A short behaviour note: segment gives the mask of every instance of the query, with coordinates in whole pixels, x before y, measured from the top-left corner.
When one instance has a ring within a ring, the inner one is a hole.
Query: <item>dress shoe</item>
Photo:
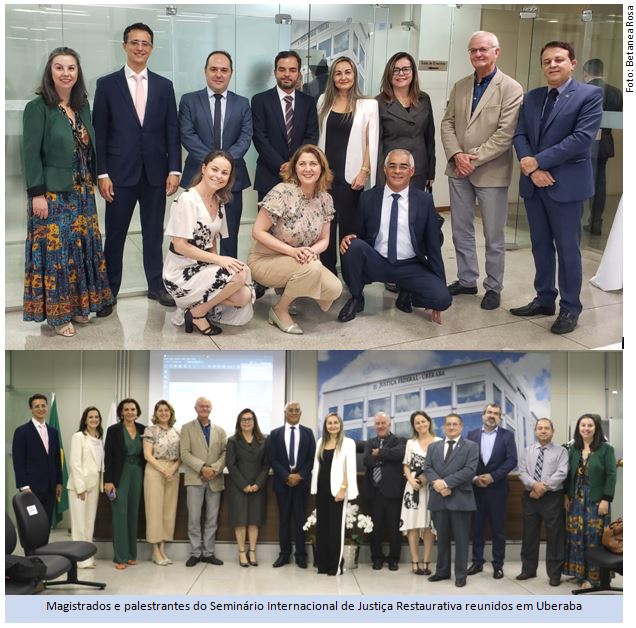
[[[466,586],[466,578],[459,578],[455,580],[455,586],[460,588]]]
[[[461,295],[459,294],[473,295],[477,294],[478,290],[476,286],[470,287],[461,285],[458,280],[447,286],[449,292],[452,296]]]
[[[365,304],[364,296],[356,297],[352,296],[346,303],[340,311],[337,318],[341,322],[347,322],[353,320],[357,313],[363,312]]]
[[[293,322],[289,325],[285,325],[278,317],[275,312],[273,308],[270,308],[268,316],[268,320],[269,324],[278,327],[282,332],[294,335],[303,335],[303,330],[297,323]]]
[[[492,290],[488,290],[485,294],[481,302],[481,308],[487,310],[492,310],[497,309],[500,305],[500,293],[496,292]]]
[[[383,561],[381,560],[374,560],[372,565],[372,569],[375,570],[381,570],[383,565]]]
[[[517,577],[516,575],[516,580],[522,581],[534,578],[536,577],[536,574],[531,575],[524,572],[521,572]]]
[[[493,574],[493,578],[496,579],[501,579],[504,577],[504,573],[502,568],[494,568]]]
[[[550,330],[552,333],[561,335],[572,332],[577,327],[578,317],[575,316],[564,310],[561,310],[556,320],[553,324]]]
[[[450,580],[450,576],[443,576],[436,574],[434,574],[428,577],[428,581],[435,582],[445,580]]]
[[[399,293],[395,303],[396,308],[405,313],[412,313],[413,310],[412,305],[412,298],[410,292],[401,290]]]
[[[185,564],[186,567],[192,567],[199,563],[201,561],[201,557],[192,555],[188,559]]]
[[[114,305],[116,304],[116,300],[113,305],[109,305],[105,306],[100,310],[96,313],[96,317],[99,318],[103,318],[107,317],[111,315],[114,309]]]
[[[275,568],[279,568],[290,563],[289,557],[284,557],[286,556],[279,555],[275,562],[271,565]]]
[[[220,566],[224,564],[222,560],[219,559],[213,555],[209,555],[211,556],[203,556],[200,561],[210,564]]]
[[[559,586],[561,583],[561,577],[559,576],[552,576],[549,578],[549,582],[550,586]]]
[[[517,316],[527,317],[541,315],[551,316],[555,314],[555,309],[554,305],[544,305],[539,302],[537,298],[524,306],[509,309],[511,314]]]
[[[253,282],[254,287],[255,297],[257,299],[263,297],[266,291],[266,287],[256,282]]]
[[[174,299],[169,295],[165,289],[161,289],[157,291],[148,291],[147,297],[152,300],[156,300],[162,305],[166,307],[174,307],[175,303]]]
[[[295,561],[297,566],[302,569],[306,569],[308,565],[306,557],[300,556],[302,557],[296,557]]]
[[[477,574],[478,573],[483,572],[483,565],[475,564],[477,563],[472,563],[469,567],[467,571],[468,576]]]
[[[397,571],[399,567],[398,568],[398,563],[395,561],[389,561],[388,564],[388,569],[391,571]]]

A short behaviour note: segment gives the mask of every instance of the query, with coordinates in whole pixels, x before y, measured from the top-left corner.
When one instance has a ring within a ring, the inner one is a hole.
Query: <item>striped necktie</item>
[[[291,145],[292,141],[293,127],[294,111],[292,107],[293,97],[291,96],[284,96],[285,104],[285,122],[287,138],[288,145]]]
[[[535,467],[533,478],[535,481],[539,482],[541,481],[542,473],[544,458],[545,447],[541,447],[538,454],[537,461]]]
[[[382,479],[382,463],[380,460],[373,469],[373,473],[372,477],[374,485],[379,485]],[[379,449],[382,449],[383,445],[383,439],[379,439]]]

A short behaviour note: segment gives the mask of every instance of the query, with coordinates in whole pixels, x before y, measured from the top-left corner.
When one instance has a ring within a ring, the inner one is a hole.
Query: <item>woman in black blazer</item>
[[[398,52],[391,57],[387,63],[383,75],[380,94],[376,98],[379,104],[380,132],[378,159],[378,184],[384,185],[385,181],[383,166],[385,157],[391,150],[399,148],[408,150],[413,156],[415,163],[415,174],[411,180],[411,185],[423,190],[431,187],[435,174],[435,130],[430,97],[424,92],[420,91],[416,63],[412,56],[405,52]]]
[[[143,453],[142,438],[145,426],[135,420],[142,414],[137,400],[128,398],[121,401],[117,407],[117,415],[119,423],[108,428],[106,437],[105,450],[104,491],[112,503],[112,529],[115,567],[120,570],[137,563],[137,538],[138,518],[143,482],[145,461]]]
[[[104,317],[111,313],[114,301],[108,282],[95,203],[93,184],[96,178],[95,141],[87,95],[78,54],[70,48],[62,47],[53,50],[48,58],[37,97],[27,104],[23,117],[23,146],[24,168],[28,200],[28,226],[26,248],[23,317],[25,321],[47,321],[59,336],[70,337],[75,335],[74,324],[87,324],[92,311]]]

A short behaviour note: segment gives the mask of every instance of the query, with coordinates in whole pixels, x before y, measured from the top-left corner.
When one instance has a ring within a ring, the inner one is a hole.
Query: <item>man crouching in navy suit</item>
[[[407,151],[400,148],[389,152],[385,160],[386,185],[373,188],[362,195],[359,210],[359,223],[354,234],[345,235],[340,244],[343,277],[352,295],[339,313],[338,320],[345,323],[364,310],[363,287],[375,281],[397,283],[400,289],[395,307],[406,313],[412,313],[412,306],[432,309],[431,321],[441,324],[441,313],[450,306],[452,299],[447,288],[444,267],[441,254],[441,237],[435,208],[431,194],[408,186],[415,172],[413,156]]]
[[[289,563],[292,549],[291,534],[294,529],[295,545],[295,558],[297,566],[301,568],[307,568],[304,526],[316,445],[313,433],[310,429],[299,424],[302,412],[299,402],[291,401],[285,405],[285,425],[272,431],[266,441],[266,454],[273,471],[272,489],[276,496],[279,510],[279,536],[280,554],[272,566],[277,568]]]

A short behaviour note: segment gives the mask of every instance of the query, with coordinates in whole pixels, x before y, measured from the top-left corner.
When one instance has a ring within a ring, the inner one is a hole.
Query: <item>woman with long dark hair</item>
[[[23,316],[24,321],[48,322],[59,336],[72,337],[76,332],[74,324],[87,325],[91,311],[103,317],[111,314],[114,301],[108,282],[94,195],[96,175],[95,138],[87,95],[78,54],[70,48],[60,46],[50,53],[36,97],[27,104],[23,117],[23,146],[24,168],[28,200],[28,219],[26,249]]]
[[[599,414],[584,414],[578,419],[574,433],[574,441],[569,450],[569,472],[566,484],[567,490],[565,498],[566,518],[566,554],[563,572],[570,580],[586,589],[599,584],[600,578],[598,565],[588,564],[585,558],[585,549],[600,545],[604,527],[610,523],[609,508],[614,496],[616,481],[616,461],[614,449],[605,439]]]

